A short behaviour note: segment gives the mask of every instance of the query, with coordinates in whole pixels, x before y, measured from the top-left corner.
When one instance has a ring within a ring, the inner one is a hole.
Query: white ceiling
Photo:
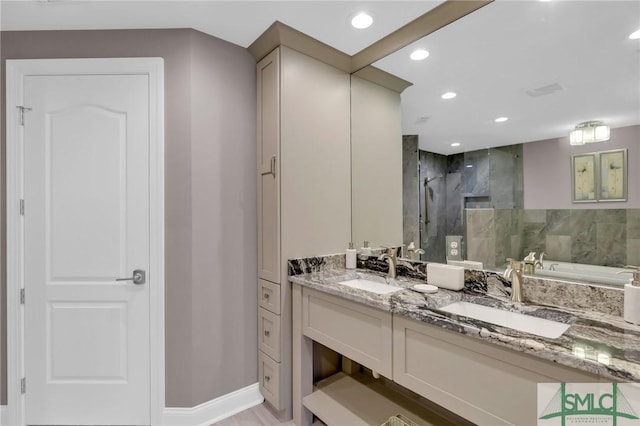
[[[497,0],[492,3],[378,62],[374,65],[415,84],[402,94],[403,134],[419,134],[421,149],[446,154],[563,136],[579,122],[600,118],[615,128],[640,123],[640,40],[629,40],[627,35],[640,28],[640,0],[615,1],[535,0]],[[113,29],[140,28],[193,28],[247,48],[276,19],[348,54],[354,54],[434,7],[442,1],[152,1],[22,0],[14,1],[0,0],[0,29],[10,30]],[[350,17],[363,9],[374,15],[374,25],[366,30],[354,30],[349,23]],[[530,97],[525,91],[558,83],[564,89],[546,96]],[[420,63],[409,60],[408,54],[417,46],[426,48],[431,55]],[[442,92],[454,90],[459,96],[447,101],[440,99]],[[506,123],[496,124],[492,119],[504,115],[510,117]],[[458,148],[450,147],[451,142],[462,143]]]
[[[421,148],[429,151],[446,154],[566,136],[579,121],[602,120],[616,128],[640,123],[640,40],[631,40],[627,37],[640,27],[640,1],[581,1],[553,0],[548,2],[498,0],[411,45],[379,61],[374,65],[416,84],[404,91],[402,97],[404,134],[418,134]],[[556,83],[564,89],[545,96],[531,97],[525,92]],[[426,60],[419,62],[409,60],[409,53],[420,46],[431,53]],[[441,100],[440,95],[447,91],[455,91],[459,96],[450,100]],[[494,118],[508,116],[508,122],[494,123]],[[449,145],[458,141],[462,146],[455,148]]]
[[[115,0],[107,1],[61,0],[43,1],[29,0],[13,1],[1,0],[0,29],[5,30],[118,29],[149,28],[193,28],[241,46],[247,47],[277,20],[338,49],[352,55],[438,5],[441,1],[224,1],[129,1]],[[374,24],[367,30],[355,30],[350,24],[351,17],[361,11],[368,11],[374,18]]]

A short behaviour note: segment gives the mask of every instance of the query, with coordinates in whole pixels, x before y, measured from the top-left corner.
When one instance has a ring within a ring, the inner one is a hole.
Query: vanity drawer
[[[276,362],[259,350],[259,384],[260,392],[269,403],[279,410],[283,408],[280,404],[281,403],[280,392],[280,364]]]
[[[259,308],[259,322],[258,327],[259,349],[279,363],[280,360],[281,332],[280,316],[273,313],[262,308]]]
[[[303,288],[302,313],[303,311],[302,326],[303,334],[320,343],[375,371],[392,380],[392,318],[391,313],[329,295],[307,288]]]
[[[259,306],[264,308],[276,314],[281,314],[280,303],[280,285],[265,280],[259,279],[258,290],[258,300]]]

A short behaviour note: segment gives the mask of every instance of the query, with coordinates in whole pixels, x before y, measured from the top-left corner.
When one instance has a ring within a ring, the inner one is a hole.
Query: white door
[[[24,237],[25,327],[26,425],[141,425],[150,423],[149,306],[149,286],[153,284],[147,273],[143,284],[116,280],[133,276],[134,269],[149,272],[149,77],[145,75],[38,75],[24,78],[24,105],[32,109],[24,114]]]

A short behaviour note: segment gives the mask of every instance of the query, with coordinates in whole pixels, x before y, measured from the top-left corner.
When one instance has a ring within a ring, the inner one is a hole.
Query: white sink
[[[383,283],[372,281],[362,278],[358,278],[339,282],[339,284],[354,288],[371,292],[382,295],[391,293],[397,291],[402,290],[402,287],[398,287],[390,285]]]
[[[493,324],[548,338],[558,338],[569,328],[568,324],[558,322],[491,307],[476,304],[467,302],[455,302],[438,309],[439,310],[476,319]]]

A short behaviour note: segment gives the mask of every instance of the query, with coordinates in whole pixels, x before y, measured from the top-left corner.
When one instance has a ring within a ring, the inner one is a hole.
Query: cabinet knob
[[[264,335],[268,337],[270,335],[270,331],[268,330],[264,330]]]
[[[271,296],[267,293],[264,293],[263,296],[263,298],[268,300],[270,297]]]
[[[264,379],[267,383],[268,382],[270,381],[270,376],[265,376]]]

